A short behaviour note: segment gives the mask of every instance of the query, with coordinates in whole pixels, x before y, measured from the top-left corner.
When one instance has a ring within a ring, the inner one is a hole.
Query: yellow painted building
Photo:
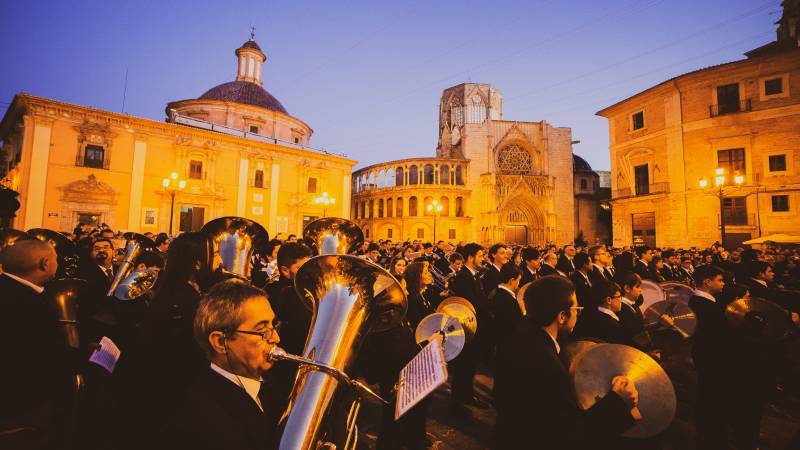
[[[348,217],[353,160],[309,147],[312,129],[301,120],[290,115],[280,102],[263,88],[263,66],[267,57],[252,38],[236,51],[238,65],[235,80],[212,88],[198,98],[173,102],[167,106],[167,121],[160,122],[24,94],[17,94],[0,123],[0,175],[5,186],[19,192],[21,206],[11,226],[21,229],[40,227],[69,232],[79,223],[105,223],[115,229],[142,232],[167,231],[173,215],[173,232],[195,230],[213,218],[228,215],[244,216],[262,224],[271,234],[300,234],[305,223],[324,214]],[[173,192],[162,184],[175,171],[179,177],[171,186],[184,179],[183,188]],[[325,193],[337,202],[327,206],[315,201]]]
[[[778,233],[800,234],[800,63],[798,2],[786,1],[776,41],[747,53],[746,59],[697,70],[666,81],[606,108],[596,114],[608,118],[612,177],[613,240],[615,245],[647,244],[665,247],[705,247],[721,239],[721,214],[724,221],[726,247],[735,246],[748,239]],[[717,185],[717,170],[722,171],[721,186]]]

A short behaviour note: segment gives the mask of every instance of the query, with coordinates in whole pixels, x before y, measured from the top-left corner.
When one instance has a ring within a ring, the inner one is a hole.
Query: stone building
[[[601,207],[606,199],[604,194],[607,190],[601,189],[600,176],[584,159],[577,155],[573,155],[574,198],[576,238],[581,236],[588,245],[601,244],[606,244],[610,236],[608,223],[603,218],[603,211]]]
[[[701,69],[673,78],[601,110],[596,114],[608,118],[612,175],[613,237],[615,245],[645,244],[670,247],[707,246],[721,239],[720,209],[724,220],[726,246],[734,246],[749,238],[776,233],[800,234],[798,211],[800,195],[800,53],[798,33],[800,8],[797,0],[786,0],[779,25],[777,41],[746,53],[745,59]]]
[[[353,174],[351,217],[374,239],[412,239],[434,240],[433,229],[436,224],[436,240],[516,243],[523,244],[567,243],[575,238],[571,129],[554,127],[545,122],[504,121],[502,94],[489,84],[465,83],[444,90],[440,100],[439,139],[435,157],[393,161],[362,168]],[[427,207],[434,202],[442,207],[441,213],[428,212]]]
[[[167,231],[174,215],[173,232],[195,230],[212,218],[228,215],[248,217],[262,224],[271,234],[300,233],[305,223],[324,214],[348,215],[353,160],[308,147],[313,130],[301,120],[290,115],[281,103],[263,88],[265,53],[252,38],[236,50],[238,65],[236,80],[212,88],[198,98],[169,103],[165,123],[24,94],[17,94],[0,123],[0,175],[5,186],[20,192],[21,206],[11,226],[21,229],[40,227],[69,232],[79,223],[105,223],[115,229],[145,232]],[[177,186],[173,205],[172,192],[161,184],[175,172],[177,176],[171,186]],[[338,203],[326,206],[316,201],[325,192]],[[181,190],[178,180],[186,181]]]

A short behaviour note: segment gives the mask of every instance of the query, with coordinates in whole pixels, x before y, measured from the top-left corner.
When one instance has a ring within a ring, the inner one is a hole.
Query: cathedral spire
[[[235,53],[238,59],[237,81],[247,81],[263,86],[263,64],[266,60],[266,56],[254,39],[255,28],[251,26],[250,39],[237,49]]]

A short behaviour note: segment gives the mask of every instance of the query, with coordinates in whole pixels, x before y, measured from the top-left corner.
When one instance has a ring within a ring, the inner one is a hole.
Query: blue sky
[[[307,122],[315,131],[311,145],[346,154],[359,161],[358,167],[399,158],[435,155],[439,95],[444,88],[467,81],[491,83],[504,94],[506,120],[547,121],[556,126],[572,127],[576,153],[585,157],[595,169],[609,169],[607,124],[595,111],[676,75],[702,67],[743,58],[742,53],[774,39],[775,22],[780,18],[780,0],[630,0],[404,1],[158,1],[52,1],[24,2],[0,0],[0,42],[4,43],[0,77],[0,110],[4,111],[17,91],[114,111],[121,111],[126,69],[128,77],[125,113],[163,121],[165,105],[172,100],[195,98],[213,86],[234,79],[236,64],[234,50],[248,38],[250,25],[256,27],[256,39],[269,57],[264,70],[265,87],[295,116]]]

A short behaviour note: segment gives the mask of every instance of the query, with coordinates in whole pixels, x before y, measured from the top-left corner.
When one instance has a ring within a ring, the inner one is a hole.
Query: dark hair
[[[606,298],[614,297],[614,294],[618,292],[622,295],[622,289],[617,283],[604,280],[600,280],[592,286],[592,291],[596,305],[601,305],[605,302]]]
[[[632,288],[641,285],[642,280],[640,276],[634,272],[626,272],[620,276],[618,280],[620,285],[623,289],[625,287]]]
[[[532,282],[528,287],[524,295],[524,302],[528,313],[526,317],[535,325],[543,327],[552,324],[560,312],[565,311],[569,317],[571,313],[571,300],[575,290],[574,286],[568,279],[555,275],[550,275],[538,279]]]
[[[236,280],[226,280],[216,284],[202,297],[194,317],[193,326],[194,338],[209,359],[214,354],[208,340],[209,333],[216,331],[221,331],[227,334],[238,328],[242,322],[241,308],[243,303],[251,298],[263,297],[269,300],[266,293],[262,290],[249,284]]]
[[[760,274],[766,271],[770,266],[770,264],[764,261],[754,260],[756,261],[752,261],[748,264],[749,272],[750,276],[754,278]]]
[[[401,255],[395,255],[391,260],[388,267],[389,273],[396,277],[397,278],[403,278],[404,276],[397,273],[394,268],[395,268],[396,263],[401,260],[405,262],[405,258]]]
[[[264,255],[267,256],[271,256],[275,248],[275,247],[283,245],[282,241],[278,239],[271,239],[264,247]]]
[[[577,253],[573,258],[573,263],[576,269],[580,269],[590,262],[589,256],[585,253],[580,252],[582,253]]]
[[[413,296],[419,293],[423,287],[422,284],[422,274],[428,261],[411,262],[406,268],[405,274],[404,276],[408,293]]]
[[[288,268],[294,264],[299,260],[303,258],[310,257],[312,253],[309,247],[300,242],[295,242],[291,243],[286,243],[281,246],[278,252],[277,259],[278,266]]]
[[[522,251],[522,257],[524,261],[538,260],[541,256],[539,250],[533,247],[525,247]]]
[[[588,249],[588,253],[589,257],[592,259],[593,263],[597,255],[603,247],[599,245],[596,245],[591,247]]]
[[[471,257],[475,257],[479,251],[483,250],[482,246],[478,244],[473,242],[467,244],[463,247],[461,252],[464,257],[465,261]]]
[[[718,267],[713,265],[707,264],[708,265],[703,265],[696,268],[693,273],[693,278],[696,286],[701,286],[705,280],[712,279],[719,275],[723,275],[723,271]]]
[[[636,251],[637,256],[641,257],[644,254],[652,249],[651,247],[644,245],[645,246],[640,246],[635,248],[635,253]]]
[[[506,247],[502,244],[497,243],[499,244],[495,244],[490,247],[488,253],[490,260],[494,261],[494,257],[499,250]]]
[[[379,251],[380,249],[380,248],[377,243],[376,243],[373,242],[368,245],[367,252],[375,251]]]
[[[620,271],[624,270],[629,271],[634,271],[634,261],[632,253],[626,251],[618,255],[613,258],[613,265],[616,270]]]
[[[194,280],[203,292],[210,287],[213,269],[213,259],[214,249],[211,237],[205,233],[195,232],[188,232],[180,235],[173,240],[168,249],[164,274],[159,289],[171,289],[176,286],[185,284],[190,280]],[[200,267],[194,268],[198,262]]]
[[[144,264],[148,268],[153,267],[164,268],[164,261],[160,254],[153,251],[144,251],[138,255],[135,261],[134,267],[140,264]]]
[[[423,244],[423,248],[426,249],[434,247],[432,246],[434,245],[428,242],[426,242]]]
[[[115,248],[113,241],[109,238],[102,237],[98,237],[98,238],[93,239],[91,243],[92,246],[97,243],[100,242],[106,242],[111,246],[112,250]],[[92,248],[88,249],[91,250],[91,249]]]
[[[513,262],[509,261],[501,267],[498,281],[501,283],[507,283],[511,280],[515,279],[521,276],[522,272],[519,266],[515,265]]]
[[[666,250],[662,252],[662,256],[664,260],[667,260],[672,257],[675,256],[675,252],[672,250]]]
[[[167,233],[162,232],[157,235],[155,241],[155,245],[158,246],[162,245],[164,242],[169,240],[169,235],[168,237]]]
[[[294,234],[290,234],[287,236],[287,240],[292,238],[296,238],[298,237]]]
[[[464,258],[461,254],[457,252],[454,252],[449,255],[448,260],[451,264],[456,263],[454,262],[461,260],[463,262]]]

